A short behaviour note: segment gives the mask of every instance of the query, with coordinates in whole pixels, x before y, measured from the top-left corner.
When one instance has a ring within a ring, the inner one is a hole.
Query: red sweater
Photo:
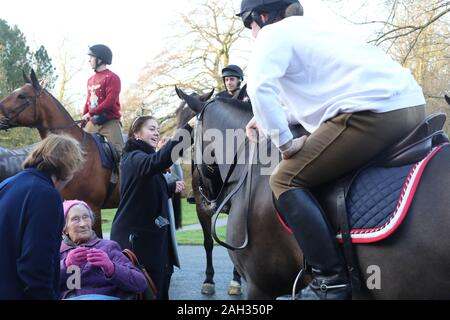
[[[92,116],[101,114],[102,113],[109,119],[119,119],[121,118],[119,97],[121,88],[120,78],[113,72],[108,69],[97,73],[90,77],[87,84],[88,93],[86,102],[84,108],[83,115],[88,113]]]

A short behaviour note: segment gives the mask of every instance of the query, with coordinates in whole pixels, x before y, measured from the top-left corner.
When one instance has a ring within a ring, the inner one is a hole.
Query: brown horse
[[[70,135],[79,141],[86,155],[86,161],[83,167],[63,190],[62,195],[64,199],[80,199],[88,203],[94,212],[96,219],[94,229],[98,236],[102,238],[101,221],[101,208],[117,208],[119,201],[119,192],[118,183],[107,200],[108,187],[112,171],[102,167],[99,151],[93,137],[80,128],[64,108],[48,91],[41,87],[33,70],[30,79],[26,79],[26,84],[13,92],[0,102],[0,130],[5,130],[10,128],[22,126],[26,127],[37,128],[42,139],[50,133],[58,134],[63,133]]]
[[[367,292],[353,292],[355,298],[388,299],[413,299],[450,298],[450,280],[448,276],[450,265],[450,200],[446,193],[450,182],[450,148],[447,144],[430,160],[423,174],[408,212],[403,222],[393,234],[381,241],[369,244],[356,244],[355,249],[363,284]],[[272,200],[268,177],[259,174],[262,164],[259,162],[253,166],[249,187],[243,187],[232,197],[227,230],[227,242],[236,246],[242,244],[247,233],[249,243],[241,250],[230,250],[229,254],[238,270],[248,283],[248,299],[272,299],[279,295],[289,293],[296,274],[299,269],[302,255],[292,236],[283,230],[281,223],[277,220]],[[196,113],[202,113],[202,132],[212,128],[224,133],[226,129],[242,129],[252,116],[251,105],[229,100],[217,99],[206,106],[194,98],[184,95],[182,96]],[[230,179],[230,190],[249,165],[235,167],[234,178]],[[211,142],[198,132],[194,135],[200,139],[195,141],[195,149],[202,148],[198,141],[207,146]],[[231,166],[218,164],[223,176]],[[371,286],[374,280],[377,286]]]

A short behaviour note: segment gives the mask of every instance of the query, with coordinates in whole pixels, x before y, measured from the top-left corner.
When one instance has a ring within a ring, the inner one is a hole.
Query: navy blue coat
[[[55,188],[51,178],[43,172],[33,168],[29,168],[4,181],[0,185],[0,300],[15,299],[57,299],[59,295],[59,274],[60,270],[59,257],[59,250],[64,222],[62,199],[59,193]]]
[[[158,292],[158,299],[167,299],[170,276],[173,271],[174,258],[170,238],[170,226],[154,222],[159,216],[169,221],[168,199],[175,190],[175,183],[168,186],[162,172],[173,164],[171,157],[172,149],[182,140],[171,140],[157,152],[145,142],[129,139],[126,144],[121,162],[121,178],[120,188],[121,200],[112,225],[111,234],[111,239],[119,243],[122,248],[128,248],[135,252],[140,262],[144,265],[157,286]],[[186,125],[185,129],[190,130]]]

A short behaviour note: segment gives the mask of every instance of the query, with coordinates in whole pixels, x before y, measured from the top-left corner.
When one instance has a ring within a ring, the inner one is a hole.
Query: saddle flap
[[[98,133],[94,133],[93,136],[98,146],[103,166],[112,170],[117,171],[118,169],[118,165],[120,162],[120,156],[118,152],[114,146],[102,135]]]

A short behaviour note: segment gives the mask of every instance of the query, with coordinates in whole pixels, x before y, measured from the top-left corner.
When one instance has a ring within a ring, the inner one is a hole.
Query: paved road
[[[178,248],[179,258],[180,256],[181,269],[176,268],[172,278],[169,295],[171,300],[240,300],[245,299],[246,293],[245,283],[243,283],[243,294],[239,296],[229,296],[227,292],[229,282],[232,278],[232,274],[233,266],[229,257],[227,250],[221,246],[215,245],[213,252],[213,260],[215,272],[214,280],[216,293],[211,296],[201,294],[201,289],[205,276],[206,258],[203,246],[180,245]],[[199,225],[184,226],[182,230],[194,230],[202,227]],[[217,221],[217,226],[220,226],[227,221],[222,219]],[[104,239],[109,239],[110,233],[104,233]]]
[[[232,272],[233,266],[229,257],[226,249],[220,246],[215,246],[213,252],[213,259],[215,271],[215,275],[216,293],[211,296],[206,296],[201,293],[201,288],[204,280],[206,260],[205,254],[203,246],[191,246],[183,245],[178,247],[181,265],[181,269],[176,269],[172,277],[171,285],[169,295],[171,300],[240,300],[245,299],[245,283],[243,283],[243,294],[239,296],[229,296],[227,293],[228,284],[232,278]]]

